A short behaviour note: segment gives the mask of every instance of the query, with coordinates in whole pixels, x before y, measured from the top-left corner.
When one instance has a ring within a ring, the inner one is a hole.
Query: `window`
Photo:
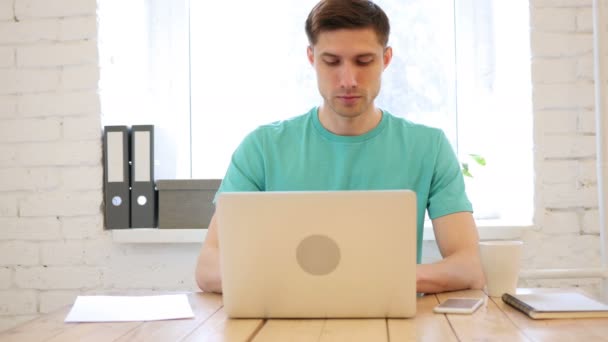
[[[306,16],[317,0],[269,0],[262,2],[239,0],[217,2],[141,0],[126,3],[100,2],[100,38],[102,69],[101,95],[104,124],[151,123],[156,125],[156,178],[222,178],[226,169],[232,152],[244,136],[258,125],[302,114],[320,102],[314,72],[308,63],[305,52],[307,42],[303,27]],[[377,0],[391,19],[392,30],[389,44],[394,48],[394,59],[384,75],[382,90],[377,102],[379,106],[414,121],[442,128],[448,136],[462,161],[470,164],[473,178],[467,178],[467,188],[478,219],[500,219],[530,223],[532,215],[532,148],[528,2],[523,0],[509,2],[461,0],[418,1],[412,0]],[[468,154],[480,154],[488,161],[486,167],[476,166]]]

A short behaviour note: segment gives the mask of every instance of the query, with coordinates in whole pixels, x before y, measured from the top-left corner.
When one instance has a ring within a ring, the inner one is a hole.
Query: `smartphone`
[[[484,300],[483,298],[450,298],[445,301],[434,308],[434,313],[444,313],[467,314],[472,314],[476,309],[480,307]]]

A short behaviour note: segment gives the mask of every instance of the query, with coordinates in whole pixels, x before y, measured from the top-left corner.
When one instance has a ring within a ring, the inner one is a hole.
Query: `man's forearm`
[[[417,265],[417,292],[422,293],[434,293],[467,289],[481,289],[485,283],[481,266],[477,258],[473,258],[465,253],[458,255],[453,255],[436,263],[430,264],[423,264]]]
[[[196,270],[196,280],[198,285],[203,291],[221,293],[222,291],[221,277],[219,261],[219,254],[217,250],[218,249],[208,248],[202,252],[199,257]]]

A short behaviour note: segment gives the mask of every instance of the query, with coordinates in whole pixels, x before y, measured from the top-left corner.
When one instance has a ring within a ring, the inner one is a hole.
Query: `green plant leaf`
[[[486,165],[486,161],[485,158],[479,155],[475,154],[469,154],[470,157],[478,164],[482,166],[484,166]]]
[[[469,170],[469,166],[468,163],[461,163],[462,171],[463,175],[467,177],[473,177]]]

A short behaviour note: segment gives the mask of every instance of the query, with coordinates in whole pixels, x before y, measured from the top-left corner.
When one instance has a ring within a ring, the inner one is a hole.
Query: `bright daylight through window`
[[[244,136],[256,126],[302,114],[320,102],[313,70],[306,59],[307,40],[304,31],[304,19],[317,0],[215,1],[186,1],[139,0],[119,3],[99,1],[100,27],[101,89],[103,124],[155,124],[156,178],[222,178],[233,151]],[[378,4],[388,13],[392,26],[389,44],[394,48],[394,60],[384,73],[382,90],[377,102],[380,107],[413,121],[443,128],[462,162],[467,164],[473,177],[465,177],[477,219],[500,219],[505,224],[531,223],[533,205],[532,134],[528,0],[503,1],[445,0],[428,1],[406,0],[377,0]],[[471,154],[484,156],[486,166],[477,164]]]

